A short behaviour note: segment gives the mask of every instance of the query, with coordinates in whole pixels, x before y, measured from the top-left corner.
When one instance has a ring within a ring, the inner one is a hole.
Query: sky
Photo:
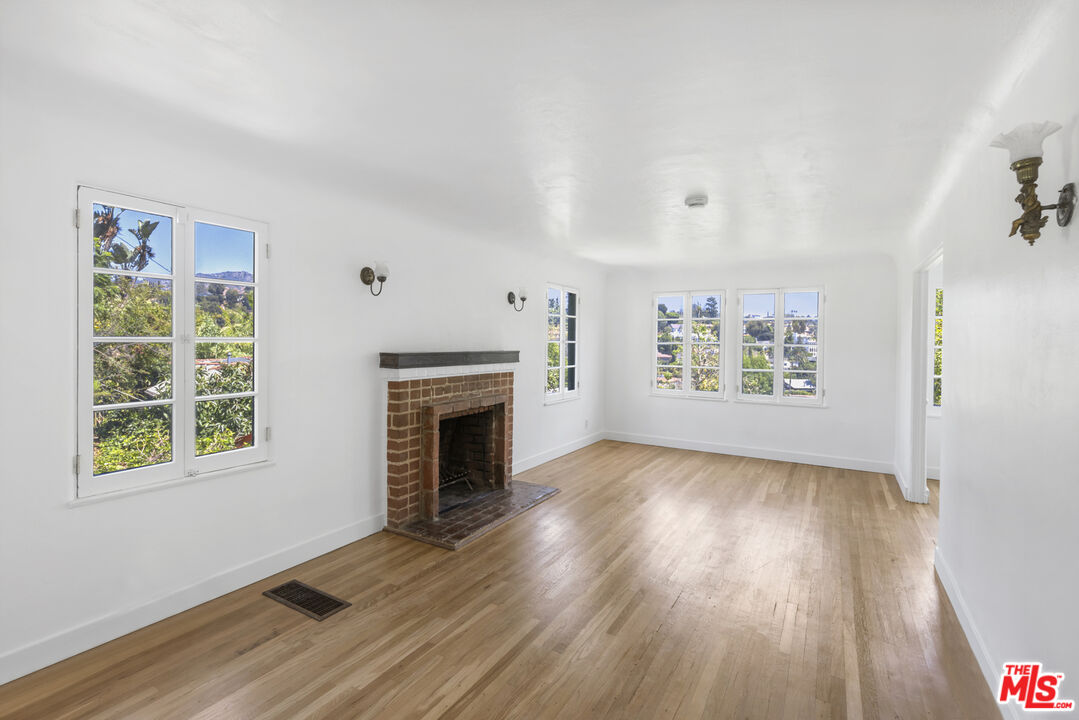
[[[254,233],[200,222],[195,222],[195,274],[204,275],[227,271],[254,273]],[[139,211],[124,209],[119,216],[120,231],[115,242],[121,242],[130,249],[138,242],[129,230],[136,230],[140,220],[159,223],[151,235],[149,244],[154,256],[146,271],[156,273],[171,274],[173,265],[172,254],[173,223],[171,218]],[[103,207],[96,203],[93,210],[98,211]]]

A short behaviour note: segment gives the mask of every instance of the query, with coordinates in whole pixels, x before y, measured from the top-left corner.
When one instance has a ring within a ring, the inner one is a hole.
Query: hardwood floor
[[[560,494],[456,553],[387,533],[378,534],[1,687],[0,717],[8,718],[570,718],[994,718],[999,713],[931,565],[938,513],[935,482],[930,506],[907,504],[890,476],[604,441],[517,476],[563,489]],[[351,601],[354,605],[320,624],[259,594],[294,577]]]

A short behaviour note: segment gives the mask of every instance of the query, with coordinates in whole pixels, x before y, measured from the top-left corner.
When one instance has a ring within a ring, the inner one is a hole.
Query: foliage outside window
[[[579,390],[578,359],[578,323],[579,303],[577,290],[552,285],[547,287],[546,350],[546,401],[550,402],[577,397]]]
[[[265,425],[265,396],[257,370],[265,360],[260,328],[264,268],[257,258],[266,233],[260,224],[80,187],[80,260],[84,282],[80,291],[79,452],[78,494],[83,496],[129,488],[265,459],[265,448],[255,429]]]
[[[935,288],[935,294],[933,328],[934,333],[931,382],[932,403],[933,407],[940,408],[942,404],[942,371],[943,349],[943,288]]]
[[[791,289],[747,292],[740,293],[742,336],[742,355],[739,390],[739,398],[748,399],[799,402],[821,402],[818,379],[820,312],[820,290]],[[782,332],[781,340],[777,340],[776,331]]]
[[[655,353],[653,379],[653,390],[662,393],[722,397],[724,388],[721,359],[722,315],[724,296],[722,292],[699,291],[679,294],[661,294],[654,297],[655,325]]]

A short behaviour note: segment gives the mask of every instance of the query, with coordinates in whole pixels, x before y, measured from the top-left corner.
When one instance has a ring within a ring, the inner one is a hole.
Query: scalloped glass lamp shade
[[[1034,157],[1041,158],[1043,154],[1042,144],[1045,138],[1063,128],[1059,123],[1048,121],[1039,123],[1026,123],[1018,126],[1010,132],[998,135],[990,144],[991,147],[997,147],[1009,150],[1011,163]]]

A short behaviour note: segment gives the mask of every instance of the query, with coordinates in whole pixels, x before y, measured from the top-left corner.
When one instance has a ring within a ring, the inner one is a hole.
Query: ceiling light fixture
[[[1038,176],[1043,154],[1042,144],[1045,138],[1061,129],[1061,124],[1049,121],[1038,123],[1024,123],[1008,133],[998,135],[989,145],[1009,150],[1012,168],[1022,189],[1015,199],[1023,211],[1022,215],[1012,223],[1010,237],[1021,231],[1021,235],[1031,246],[1040,235],[1040,229],[1046,225],[1048,218],[1041,215],[1044,210],[1055,209],[1059,227],[1067,226],[1071,220],[1076,200],[1074,183],[1068,183],[1060,190],[1058,203],[1051,205],[1041,205],[1036,193]]]
[[[706,194],[701,193],[697,194],[690,194],[685,199],[685,204],[687,207],[694,208],[703,207],[708,204],[708,198]]]

